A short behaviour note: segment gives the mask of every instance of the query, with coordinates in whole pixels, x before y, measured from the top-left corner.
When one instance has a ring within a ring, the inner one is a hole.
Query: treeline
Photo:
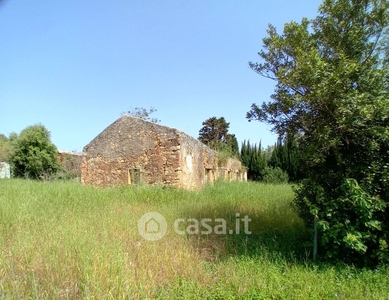
[[[291,138],[283,140],[284,139],[279,138],[273,147],[272,145],[266,149],[262,149],[261,143],[257,144],[252,144],[248,141],[245,140],[242,144],[240,152],[240,157],[242,164],[248,168],[248,180],[261,181],[271,183],[293,182],[297,182],[303,179],[303,173],[300,166],[300,159],[298,148],[298,144],[296,140]]]
[[[70,179],[80,177],[80,173],[81,169],[80,165],[81,161],[68,154],[63,154],[61,162],[58,159],[58,149],[51,141],[50,133],[42,124],[36,124],[23,129],[20,134],[12,133],[7,138],[4,134],[0,134],[0,162],[6,162],[10,164],[12,177],[42,180],[65,179]]]

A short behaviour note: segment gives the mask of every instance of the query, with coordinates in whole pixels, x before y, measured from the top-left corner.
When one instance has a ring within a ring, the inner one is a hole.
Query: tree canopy
[[[0,134],[0,162],[4,162],[2,161],[8,162],[9,160],[9,144],[10,144],[7,137],[3,134]]]
[[[389,260],[389,221],[388,216],[389,188],[389,73],[387,67],[388,50],[385,38],[389,22],[389,6],[387,0],[325,0],[319,8],[318,16],[311,21],[304,17],[300,23],[294,22],[285,23],[283,33],[278,33],[275,27],[270,25],[267,37],[263,39],[263,48],[259,53],[261,61],[248,65],[259,74],[277,82],[271,100],[260,105],[253,104],[247,115],[247,119],[268,122],[281,137],[298,136],[298,146],[306,178],[296,191],[295,208],[309,226],[317,218],[322,254],[329,258],[334,257],[361,264],[374,264]]]
[[[42,125],[38,124],[38,125],[29,126],[21,132],[19,136],[15,134],[10,135],[10,140],[12,151],[11,150],[10,160],[12,167],[14,177],[22,177],[36,179],[47,179],[57,171],[60,167],[57,161],[57,149],[50,139],[50,132]]]
[[[227,141],[227,137],[229,126],[230,124],[226,122],[225,118],[223,117],[218,118],[214,116],[214,117],[209,118],[202,123],[203,127],[200,129],[199,133],[199,137],[198,139],[205,144],[218,143],[223,143]]]
[[[209,118],[202,123],[203,126],[200,130],[198,139],[203,143],[207,145],[213,149],[220,151],[227,149],[231,155],[236,156],[239,154],[239,146],[236,138],[234,134],[229,134],[228,132],[230,123],[227,122],[224,117],[217,118],[216,116]]]

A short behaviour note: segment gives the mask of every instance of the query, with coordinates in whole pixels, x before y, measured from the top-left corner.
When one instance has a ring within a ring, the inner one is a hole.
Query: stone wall
[[[81,183],[103,186],[126,184],[160,184],[179,188],[192,189],[202,188],[205,184],[214,182],[219,176],[217,165],[217,153],[197,140],[178,130],[150,122],[137,118],[124,115],[109,126],[87,145],[83,150]],[[239,172],[241,162],[234,160],[227,160],[225,172]],[[228,179],[238,179],[238,174],[233,178],[229,175]]]
[[[217,169],[217,177],[223,179],[227,180],[240,181],[247,181],[247,170],[244,168],[239,160],[233,158],[229,158],[224,162],[219,164],[218,168]]]
[[[58,151],[57,156],[57,160],[64,168],[66,173],[70,176],[71,176],[75,177],[79,179],[81,175],[82,153],[69,152],[65,151]]]
[[[127,116],[123,116],[108,127],[84,148],[83,154],[82,171],[82,183],[102,186],[124,184],[144,183],[145,184],[163,184],[175,186],[179,186],[180,158],[179,152],[180,148],[179,137],[174,129],[166,127],[139,119]]]
[[[214,172],[216,169],[217,164],[215,151],[212,150],[199,141],[182,132],[179,132],[181,144],[181,163],[182,169],[181,186],[186,189],[195,189],[202,188],[207,183],[213,183],[214,179]]]

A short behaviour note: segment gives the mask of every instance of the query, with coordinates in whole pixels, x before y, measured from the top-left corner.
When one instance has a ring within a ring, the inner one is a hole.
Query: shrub
[[[265,167],[264,171],[263,182],[271,184],[278,184],[287,183],[288,181],[288,174],[278,167],[274,168],[270,167]]]
[[[28,127],[21,132],[19,136],[15,134],[11,139],[11,151],[10,160],[14,177],[23,177],[27,178],[48,180],[61,168],[57,160],[57,149],[50,139],[50,132],[42,125],[34,125]]]

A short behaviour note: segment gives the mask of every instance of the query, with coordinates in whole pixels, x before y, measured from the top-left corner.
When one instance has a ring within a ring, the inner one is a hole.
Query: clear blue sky
[[[291,20],[300,21],[303,16],[314,18],[321,1],[315,0],[232,1],[198,0],[153,1],[145,0],[119,0],[115,1],[85,0],[50,1],[8,0],[0,1],[0,132],[8,136],[12,132],[19,132],[27,126],[40,123],[46,126],[51,133],[52,140],[60,150],[79,151],[106,127],[120,117],[121,113],[136,107],[155,107],[158,111],[152,115],[161,119],[161,124],[179,129],[197,138],[202,121],[212,116],[225,117],[230,124],[230,133],[235,133],[240,143],[245,139],[255,142],[262,140],[262,146],[273,144],[277,137],[271,134],[268,125],[246,121],[245,115],[252,103],[261,103],[268,100],[273,90],[273,82],[261,77],[248,68],[248,61],[256,61],[269,23],[282,30],[283,24]]]

